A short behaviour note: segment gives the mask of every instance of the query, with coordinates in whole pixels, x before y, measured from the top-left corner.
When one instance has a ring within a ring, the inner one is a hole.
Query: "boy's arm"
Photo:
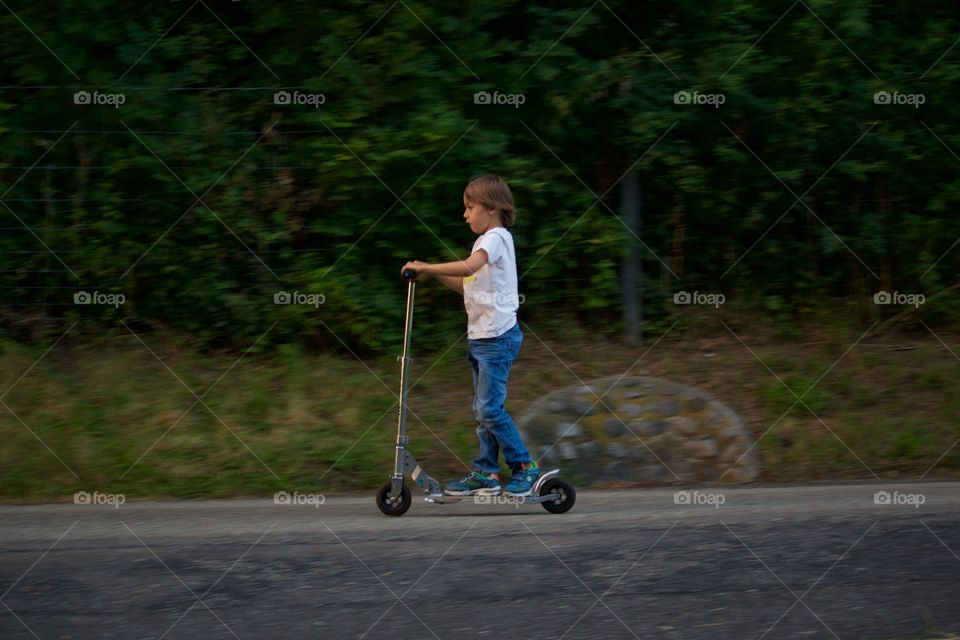
[[[488,257],[486,250],[480,249],[465,260],[432,264],[419,261],[406,262],[401,271],[412,269],[419,274],[426,274],[433,275],[445,285],[463,294],[463,284],[462,279],[473,274],[487,263]]]
[[[463,295],[463,278],[461,277],[453,276],[437,275],[436,278],[447,287]]]

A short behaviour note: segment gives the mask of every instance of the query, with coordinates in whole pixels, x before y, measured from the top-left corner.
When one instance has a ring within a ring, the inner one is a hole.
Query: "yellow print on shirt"
[[[475,273],[471,275],[463,278],[463,284],[466,285],[474,282],[477,278],[477,274]]]

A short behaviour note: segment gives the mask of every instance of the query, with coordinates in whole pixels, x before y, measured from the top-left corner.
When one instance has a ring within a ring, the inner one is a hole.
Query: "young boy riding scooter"
[[[519,303],[515,249],[511,233],[505,228],[513,225],[516,216],[512,194],[507,184],[497,175],[483,175],[470,180],[463,194],[464,218],[474,233],[480,233],[467,260],[431,264],[419,261],[408,262],[401,270],[412,269],[417,273],[433,275],[447,287],[463,295],[468,322],[468,360],[472,368],[474,391],[473,410],[480,447],[478,456],[472,460],[474,469],[464,478],[446,483],[445,493],[452,496],[497,495],[501,493],[499,455],[502,450],[506,464],[512,469],[512,478],[503,490],[510,494],[526,497],[540,475],[540,469],[529,453],[514,422],[504,408],[509,371],[521,348],[523,336],[517,317]]]

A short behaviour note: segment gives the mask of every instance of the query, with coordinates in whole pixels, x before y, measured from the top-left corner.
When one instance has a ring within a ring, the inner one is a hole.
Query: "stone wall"
[[[560,467],[568,476],[580,476],[586,484],[613,482],[668,483],[689,482],[749,482],[757,477],[757,460],[750,435],[737,415],[725,405],[701,390],[664,379],[645,377],[616,378],[610,377],[555,391],[535,402],[517,422],[526,443],[543,468]]]

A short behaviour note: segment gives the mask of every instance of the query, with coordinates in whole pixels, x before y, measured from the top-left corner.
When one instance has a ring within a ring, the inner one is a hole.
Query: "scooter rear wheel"
[[[568,482],[559,478],[551,478],[545,482],[540,491],[540,496],[546,496],[551,494],[555,494],[556,498],[540,503],[543,508],[549,512],[557,514],[564,513],[570,510],[573,506],[576,499],[576,493],[574,487]]]
[[[401,516],[410,508],[412,501],[412,497],[408,488],[403,483],[401,492],[399,496],[392,494],[392,480],[387,480],[379,489],[376,496],[376,503],[380,511],[387,516]]]

